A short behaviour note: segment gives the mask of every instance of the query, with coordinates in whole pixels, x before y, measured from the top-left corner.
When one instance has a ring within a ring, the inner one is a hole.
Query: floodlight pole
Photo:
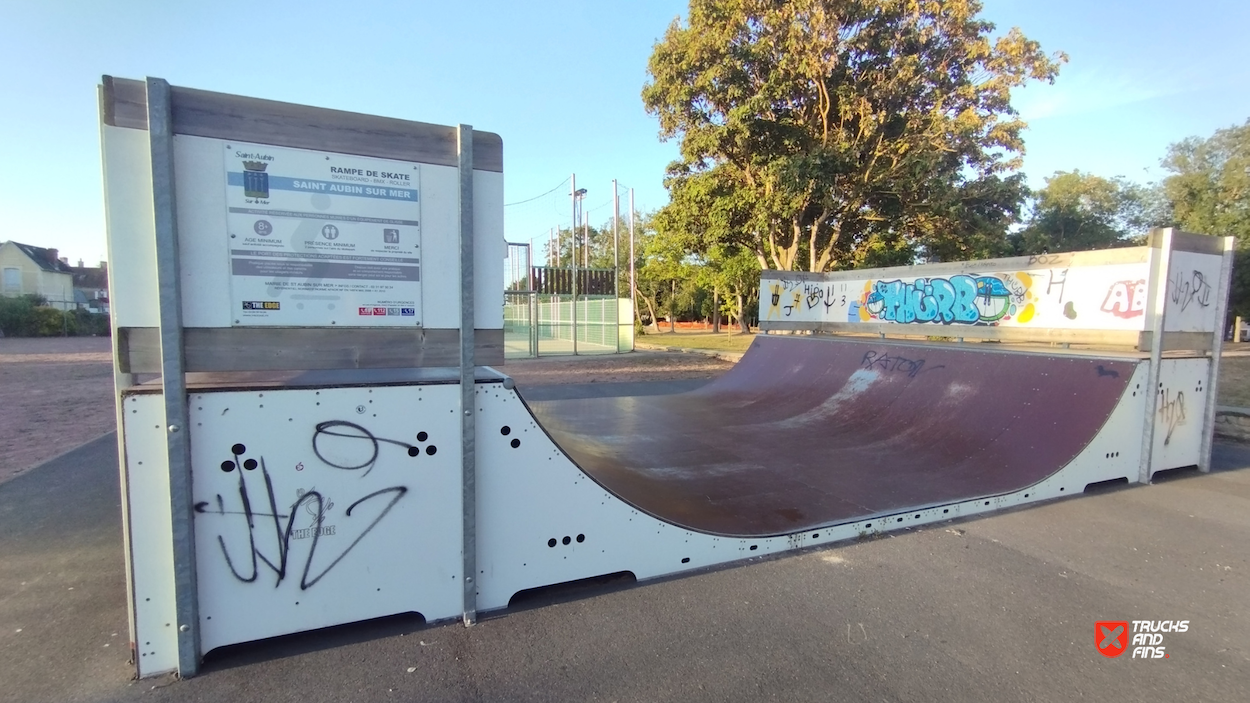
[[[640,318],[637,308],[636,297],[635,263],[634,224],[634,190],[630,187],[629,194],[629,263],[630,279],[631,311],[633,315]],[[635,344],[631,341],[631,351],[635,350]],[[631,340],[635,338],[631,335]]]

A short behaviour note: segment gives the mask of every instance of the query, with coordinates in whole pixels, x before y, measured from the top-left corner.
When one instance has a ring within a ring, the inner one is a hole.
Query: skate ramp
[[[528,402],[533,413],[554,440],[581,469],[609,491],[644,512],[671,523],[702,532],[739,537],[775,536],[899,511],[1002,494],[1027,487],[1062,469],[1097,435],[1123,395],[1137,361],[973,349],[822,339],[760,336],[733,370],[699,390],[665,396],[593,398]]]

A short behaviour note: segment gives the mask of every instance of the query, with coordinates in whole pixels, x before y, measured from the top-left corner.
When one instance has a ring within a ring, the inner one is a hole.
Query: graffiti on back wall
[[[1013,319],[1018,323],[1028,323],[1035,314],[1032,277],[1025,273],[974,276],[958,275],[942,278],[921,278],[909,283],[902,280],[869,280],[858,303],[850,305],[847,319],[852,322],[884,321],[903,324],[994,325]]]

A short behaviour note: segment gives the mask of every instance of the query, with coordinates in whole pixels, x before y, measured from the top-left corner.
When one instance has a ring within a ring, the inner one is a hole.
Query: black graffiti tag
[[[1169,444],[1176,427],[1186,423],[1186,409],[1184,393],[1178,390],[1173,396],[1169,389],[1163,389],[1159,392],[1161,396],[1158,413],[1160,420],[1168,427],[1164,442],[1165,446]]]
[[[922,359],[914,360],[899,356],[892,356],[887,352],[870,351],[865,353],[861,363],[863,369],[878,369],[890,372],[905,373],[909,378],[914,378],[921,373],[941,369],[945,365],[940,365],[925,367],[926,360]]]
[[[1186,310],[1192,302],[1203,308],[1209,307],[1212,289],[1205,276],[1201,271],[1193,270],[1191,275],[1187,278],[1179,272],[1173,277],[1169,278],[1168,284],[1172,303],[1180,306],[1181,311]]]
[[[348,519],[365,504],[386,502],[348,545],[340,551],[318,573],[312,574],[313,562],[319,547],[326,512],[331,505],[320,492],[314,489],[301,492],[285,512],[280,512],[272,478],[264,458],[240,460],[245,447],[239,443],[231,449],[235,460],[222,463],[223,470],[230,471],[238,467],[238,492],[241,510],[227,510],[222,494],[215,495],[215,506],[208,501],[199,501],[193,506],[197,515],[239,516],[246,525],[250,555],[240,562],[233,558],[222,535],[216,537],[223,557],[233,576],[244,584],[258,581],[262,563],[276,575],[275,588],[289,576],[290,545],[295,534],[305,532],[295,528],[296,518],[303,507],[313,518],[313,526],[307,530],[312,539],[300,578],[300,589],[305,590],[313,586],[338,565],[388,514],[409,491],[408,486],[396,485],[373,491],[357,499],[346,508],[344,514]],[[312,441],[314,453],[328,467],[343,470],[365,470],[360,476],[366,475],[376,462],[381,444],[385,443],[408,448],[410,457],[415,447],[405,442],[376,437],[362,426],[344,421],[330,421],[317,424]],[[366,450],[364,460],[347,463],[327,459],[320,444],[330,436],[363,442]],[[260,469],[263,493],[260,505],[254,505],[246,473],[252,473],[256,467]],[[266,532],[268,523],[272,525],[276,548],[264,549],[257,545],[257,531]],[[251,567],[242,567],[249,558]]]

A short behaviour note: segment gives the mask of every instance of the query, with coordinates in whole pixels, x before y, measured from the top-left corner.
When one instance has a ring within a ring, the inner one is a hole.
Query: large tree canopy
[[[1161,164],[1173,174],[1164,179],[1163,187],[1178,224],[1183,230],[1212,235],[1237,237],[1237,253],[1231,292],[1232,309],[1238,314],[1250,317],[1250,119],[1245,124],[1216,131],[1209,139],[1192,137],[1171,146]]]
[[[1139,243],[1140,235],[1152,227],[1167,226],[1171,221],[1171,214],[1159,188],[1139,185],[1120,177],[1110,179],[1075,170],[1068,172],[1058,172],[1047,178],[1045,187],[1036,192],[1031,214],[1025,227],[1011,237],[1016,254],[1028,254],[1109,248]]]
[[[993,25],[977,17],[982,5],[975,0],[691,0],[688,25],[674,20],[649,60],[650,81],[642,92],[645,107],[659,119],[661,137],[679,139],[681,159],[670,166],[667,222],[682,226],[704,245],[735,244],[749,249],[765,267],[819,271],[856,265],[909,262],[919,251],[933,258],[991,253],[1002,246],[1006,226],[1016,218],[1025,191],[1019,175],[1011,174],[1023,149],[1020,120],[1010,104],[1010,90],[1032,79],[1053,81],[1063,55],[1050,57],[1015,28],[992,40]]]

